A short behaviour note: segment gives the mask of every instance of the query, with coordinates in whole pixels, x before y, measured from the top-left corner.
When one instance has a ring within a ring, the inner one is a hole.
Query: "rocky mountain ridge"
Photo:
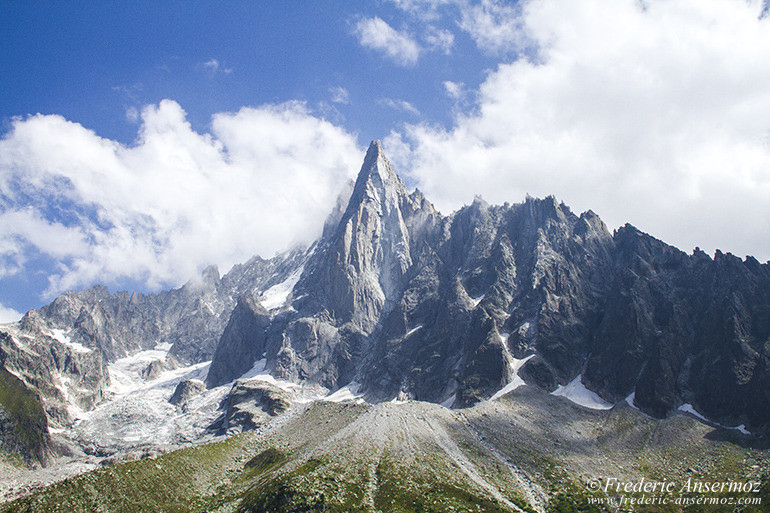
[[[336,229],[320,241],[295,288],[291,311],[275,318],[265,330],[264,351],[268,367],[278,378],[316,381],[333,390],[355,380],[370,401],[408,398],[466,406],[488,397],[508,383],[514,366],[523,380],[550,391],[582,375],[582,383],[612,404],[629,397],[639,409],[660,418],[688,402],[706,416],[728,425],[744,424],[761,433],[770,421],[768,358],[770,267],[751,258],[744,260],[718,252],[713,260],[698,249],[690,256],[628,225],[611,234],[599,218],[590,211],[578,216],[552,197],[541,200],[530,198],[518,205],[491,206],[479,199],[449,216],[441,216],[417,190],[410,196],[383,154],[377,141],[370,147],[345,212]]]
[[[0,364],[42,396],[49,419],[65,428],[70,394],[80,394],[79,407],[86,410],[103,399],[109,376],[105,366],[118,358],[165,344],[172,345],[164,367],[212,361],[205,383],[211,388],[235,381],[258,362],[275,378],[296,383],[312,383],[333,391],[352,383],[369,402],[414,399],[459,407],[473,406],[518,379],[550,392],[579,378],[585,386],[612,404],[626,399],[651,416],[664,417],[686,403],[705,416],[730,427],[742,424],[758,435],[766,432],[770,422],[770,273],[770,265],[717,252],[713,259],[697,248],[691,256],[626,224],[612,233],[591,210],[578,216],[552,197],[497,207],[478,199],[448,216],[441,215],[417,189],[410,194],[375,140],[369,148],[355,184],[343,192],[317,243],[268,260],[256,257],[221,277],[213,267],[180,289],[153,294],[109,293],[103,286],[63,295],[37,312],[32,311],[0,341]]]

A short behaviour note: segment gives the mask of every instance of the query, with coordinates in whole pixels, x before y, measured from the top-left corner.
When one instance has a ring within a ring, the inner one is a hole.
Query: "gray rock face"
[[[210,359],[238,298],[244,294],[259,294],[284,280],[302,264],[306,255],[305,249],[298,249],[266,260],[256,256],[244,264],[235,265],[223,278],[215,267],[208,267],[197,277],[180,288],[153,294],[130,294],[126,292],[109,293],[107,288],[99,285],[76,293],[70,292],[63,294],[37,312],[32,311],[26,315],[34,317],[34,322],[44,329],[62,329],[69,332],[73,342],[98,351],[110,362],[141,350],[151,349],[162,343],[172,343],[171,355],[184,364],[203,362]]]
[[[584,377],[603,395],[611,399],[635,391],[635,404],[654,415],[661,417],[684,402],[693,404],[699,412],[726,425],[745,424],[759,430],[767,429],[770,418],[770,398],[766,393],[769,384],[770,341],[770,267],[748,256],[745,260],[718,252],[713,260],[697,249],[689,256],[627,225],[615,234],[617,253],[613,270],[614,278],[604,302],[605,315],[597,327],[594,351],[587,359]]]
[[[48,430],[47,418],[40,397],[31,390],[19,379],[0,366],[0,451],[17,455],[30,466],[46,466],[52,462],[53,458],[52,442]]]
[[[296,315],[279,318],[268,332],[268,360],[275,374],[289,379],[312,380],[330,388],[337,388],[346,384],[360,371],[363,358],[370,348],[372,335],[379,330],[383,317],[397,305],[408,279],[407,272],[414,264],[412,256],[413,246],[411,232],[421,236],[429,231],[425,226],[437,222],[438,213],[418,192],[410,196],[382,152],[379,142],[373,142],[369,149],[343,215],[333,230],[327,221],[326,235],[317,245],[294,291]]]
[[[287,410],[291,404],[289,396],[283,390],[263,381],[237,380],[226,399],[222,431],[232,433],[254,429],[264,422],[269,416],[274,416]]]
[[[333,389],[355,380],[361,382],[370,400],[385,400],[398,396],[438,402],[456,395],[455,406],[465,406],[489,396],[509,381],[514,360],[535,354],[519,371],[519,377],[550,391],[582,374],[584,384],[609,401],[618,401],[635,392],[636,405],[652,415],[663,416],[687,401],[703,413],[732,426],[742,422],[762,431],[770,419],[766,394],[768,359],[768,265],[719,254],[713,261],[698,251],[691,257],[627,225],[613,235],[592,211],[577,215],[551,197],[542,200],[529,198],[522,204],[491,206],[480,199],[449,216],[441,216],[417,191],[409,196],[385,159],[378,143],[371,144],[349,202],[335,231],[327,228],[294,291],[293,311],[274,318],[266,332],[267,366],[275,375],[294,380],[311,380]]]
[[[71,343],[65,333],[55,333],[42,327],[39,319],[33,310],[18,325],[5,327],[10,333],[0,331],[0,368],[5,369],[21,379],[25,386],[43,398],[45,410],[53,427],[61,428],[70,424],[72,420],[68,409],[73,405],[83,410],[88,410],[103,399],[104,391],[110,382],[104,360],[100,353]],[[55,339],[54,334],[60,337]]]
[[[158,378],[165,369],[163,362],[159,360],[152,360],[142,372],[142,378],[146,381],[150,381]]]
[[[152,294],[109,293],[108,289],[100,285],[75,293],[65,293],[38,311],[31,309],[18,324],[0,326],[0,345],[0,366],[20,377],[24,384],[44,399],[45,410],[53,426],[59,428],[67,426],[73,421],[68,410],[73,406],[88,411],[105,398],[104,392],[109,383],[108,363],[128,355],[166,343],[172,344],[171,351],[165,362],[153,363],[143,377],[152,380],[165,368],[173,368],[179,364],[196,363],[210,359],[235,305],[234,299],[244,294],[258,294],[284,281],[301,266],[307,256],[306,249],[298,249],[266,260],[256,256],[244,264],[237,265],[222,278],[215,267],[208,267],[200,276],[178,289]]]
[[[400,294],[406,271],[412,264],[409,236],[402,207],[411,202],[403,182],[395,175],[390,164],[384,156],[377,141],[369,149],[345,211],[322,251],[316,253],[309,264],[310,272],[306,273],[301,281],[301,289],[309,292],[340,320],[351,323],[364,332],[370,332],[377,324],[382,310],[391,308]]]
[[[265,350],[266,329],[270,322],[270,313],[251,295],[246,295],[241,297],[232,313],[215,351],[207,377],[206,382],[209,387],[215,387],[229,382],[242,375],[251,368],[254,362],[262,357]]]

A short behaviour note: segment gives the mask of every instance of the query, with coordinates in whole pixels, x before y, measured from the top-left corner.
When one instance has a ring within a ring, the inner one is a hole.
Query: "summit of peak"
[[[403,182],[393,169],[390,163],[384,154],[380,141],[374,140],[370,145],[348,200],[347,206],[340,220],[340,226],[356,215],[362,208],[371,209],[378,216],[396,214],[400,217],[400,210],[402,205],[411,202],[409,195]]]
[[[380,140],[373,140],[370,145],[366,153],[362,167],[359,175],[364,174],[369,174],[374,169],[380,167],[380,160],[384,161],[384,167],[390,168],[390,164],[385,156]]]
[[[378,155],[383,154],[384,157],[384,153],[381,142],[380,140],[372,140],[367,151],[367,156],[368,156],[373,153]]]
[[[403,183],[393,170],[391,164],[385,156],[380,140],[373,140],[370,145],[366,153],[363,164],[357,178],[354,189],[359,190],[366,188],[366,184],[375,179],[378,188],[384,187],[389,188],[405,189]]]

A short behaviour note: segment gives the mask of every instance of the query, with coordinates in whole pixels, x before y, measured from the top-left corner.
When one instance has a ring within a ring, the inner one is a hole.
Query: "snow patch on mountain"
[[[561,385],[551,394],[564,397],[575,403],[588,408],[595,409],[604,410],[612,408],[612,404],[605,401],[595,393],[585,388],[582,382],[582,373],[565,386]]]
[[[141,351],[133,355],[119,359],[108,365],[111,383],[107,391],[120,396],[146,387],[141,374],[146,369],[148,365],[154,361],[159,361],[163,362],[168,354],[168,349],[157,347],[151,350]],[[168,377],[168,370],[151,383],[156,382],[165,376]],[[182,372],[185,368],[176,370]],[[199,366],[206,364],[197,364]]]
[[[294,403],[308,403],[325,398],[330,393],[328,389],[319,385],[310,383],[295,383],[287,380],[277,379],[266,370],[266,359],[262,359],[255,362],[252,368],[244,374],[238,379],[243,380],[254,380],[266,382],[288,393]],[[223,386],[229,390],[237,380]]]
[[[413,334],[422,328],[424,327],[422,325],[418,325],[407,332],[404,336],[404,338],[406,338]]]
[[[518,374],[518,372],[525,363],[535,355],[533,354],[521,359],[517,359],[511,356],[510,359],[510,368],[509,382],[492,396],[489,400],[496,400],[521,386],[526,384],[522,378]]]
[[[471,303],[474,309],[475,308],[476,308],[484,298],[485,296],[486,295],[482,295],[476,298],[471,298]]]
[[[165,344],[118,360],[108,365],[112,383],[107,391],[112,397],[86,413],[70,407],[70,413],[76,418],[71,435],[87,444],[94,444],[109,450],[120,451],[143,446],[176,445],[211,438],[207,429],[221,413],[217,409],[230,387],[220,387],[206,391],[188,402],[189,407],[184,413],[168,402],[178,383],[184,379],[203,379],[208,371],[209,361],[185,367],[163,371],[154,379],[143,381],[142,372],[154,360],[164,361],[169,349]]]
[[[442,406],[446,408],[451,409],[456,399],[456,394],[451,395],[451,396],[441,403],[441,407]]]
[[[332,402],[354,402],[360,404],[367,402],[363,398],[362,394],[359,395],[360,383],[353,381],[352,382],[322,399],[325,401]]]
[[[49,335],[56,340],[69,347],[73,349],[74,352],[81,353],[89,353],[93,350],[78,343],[72,342],[70,338],[63,329],[50,329]]]
[[[271,287],[264,292],[259,299],[263,307],[269,311],[279,308],[285,304],[290,294],[293,290],[300,278],[304,269],[304,264],[296,270],[284,281]]]
[[[495,400],[503,396],[521,386],[525,384],[524,380],[518,375],[520,369],[534,354],[528,356],[522,359],[515,358],[508,347],[508,343],[509,333],[497,333],[501,342],[503,353],[503,357],[506,362],[508,370],[508,383],[491,397],[490,400]]]
[[[692,404],[687,403],[680,406],[678,410],[688,413],[710,425],[714,425],[722,428],[729,429],[737,430],[744,434],[749,435],[752,433],[747,430],[744,424],[734,427],[726,426],[712,421],[696,411]]]
[[[34,338],[26,334],[21,332],[18,326],[18,323],[12,323],[10,324],[0,325],[1,329],[11,336],[11,339],[16,347],[21,350],[31,354],[38,354],[24,341],[34,342]],[[11,369],[6,369],[13,374],[18,375]]]

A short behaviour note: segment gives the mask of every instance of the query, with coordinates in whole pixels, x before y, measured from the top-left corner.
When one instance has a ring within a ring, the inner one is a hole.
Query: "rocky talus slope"
[[[618,495],[601,487],[609,477],[621,481],[662,480],[685,484],[689,480],[746,480],[763,482],[762,475],[770,469],[767,450],[737,433],[709,427],[682,413],[663,420],[652,419],[624,403],[608,411],[589,410],[533,387],[522,387],[500,400],[482,402],[471,408],[455,410],[424,402],[365,404],[318,402],[296,405],[253,430],[220,442],[90,472],[51,486],[41,492],[0,507],[0,511],[27,512],[67,511],[140,512],[151,506],[156,511],[263,512],[340,512],[363,511],[381,512],[456,511],[501,512],[612,511],[594,500]],[[765,480],[759,493],[732,496],[770,498],[770,485]],[[742,511],[749,513],[763,512],[762,505],[747,505]],[[671,509],[651,507],[645,511],[667,511]]]

